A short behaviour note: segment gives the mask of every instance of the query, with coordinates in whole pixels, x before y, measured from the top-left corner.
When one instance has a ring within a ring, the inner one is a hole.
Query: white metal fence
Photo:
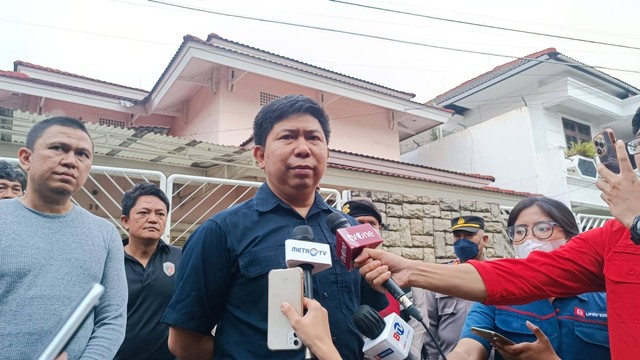
[[[255,182],[174,174],[167,178],[163,173],[158,171],[100,166],[93,166],[87,181],[81,190],[74,195],[72,200],[75,204],[84,208],[96,215],[108,219],[119,229],[120,233],[124,236],[126,232],[120,221],[121,211],[121,203],[123,194],[137,183],[144,182],[150,182],[156,184],[168,195],[170,206],[164,237],[168,242],[179,245],[183,245],[187,238],[200,224],[213,215],[227,208],[251,198],[263,183]],[[340,192],[334,189],[321,188],[319,192],[328,203],[337,208],[341,207],[342,201]],[[18,164],[18,160],[14,158],[0,158],[14,164]]]
[[[613,218],[609,216],[603,216],[587,214],[574,214],[577,223],[579,228],[580,232],[583,232],[595,228],[603,226],[605,222]],[[509,214],[514,207],[500,206],[500,210],[506,225]]]

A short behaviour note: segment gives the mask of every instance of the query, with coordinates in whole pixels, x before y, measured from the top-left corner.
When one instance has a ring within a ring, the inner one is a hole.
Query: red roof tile
[[[0,70],[0,76],[16,78],[23,79],[27,79],[30,77],[26,74],[14,71],[4,71]]]
[[[404,162],[400,161],[387,159],[373,156],[340,150],[329,149],[334,152],[347,154],[365,158],[374,159],[397,164],[412,166],[431,170],[435,170],[453,174],[461,175],[480,179],[487,180],[493,182],[495,181],[495,177],[488,175],[476,174],[459,172],[438,168],[417,164]]]
[[[405,175],[389,172],[374,170],[351,166],[328,163],[328,167],[338,169],[373,174],[394,177],[401,178],[445,185],[466,188],[485,191],[502,193],[510,195],[526,197],[535,196],[541,196],[541,194],[535,194],[527,192],[522,192],[488,186],[480,187],[472,187],[474,186],[456,184],[448,182]]]

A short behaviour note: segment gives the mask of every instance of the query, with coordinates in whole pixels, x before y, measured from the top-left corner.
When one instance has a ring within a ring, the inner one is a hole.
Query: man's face
[[[55,125],[46,129],[40,138],[35,143],[32,150],[25,148],[21,148],[18,153],[22,166],[28,174],[29,194],[33,193],[41,198],[56,197],[69,198],[85,184],[90,170],[93,158],[92,142],[89,136],[81,130],[64,126]]]
[[[254,156],[260,168],[265,170],[268,185],[275,194],[286,201],[298,201],[300,196],[307,196],[309,192],[313,193],[325,172],[327,164],[328,154],[327,142],[321,127],[317,119],[307,114],[298,114],[277,122],[268,135],[264,147],[258,145],[254,150]]]
[[[130,240],[145,240],[154,241],[160,239],[164,232],[167,218],[167,210],[166,206],[157,196],[145,195],[138,198],[135,204],[132,208],[128,216],[122,215],[120,220],[128,233]]]
[[[367,216],[359,216],[355,218],[360,224],[369,224],[375,229],[379,232],[380,230],[380,224],[377,219],[373,216],[365,215]]]
[[[478,254],[475,259],[477,260],[481,260],[483,256],[483,249],[485,245],[488,241],[488,237],[483,230],[480,230],[475,233],[466,231],[454,231],[453,233],[454,243],[461,239],[467,239],[477,244],[479,249]]]
[[[22,196],[23,192],[21,182],[16,182],[10,181],[6,179],[0,179],[0,200],[5,199],[9,199],[17,197]]]

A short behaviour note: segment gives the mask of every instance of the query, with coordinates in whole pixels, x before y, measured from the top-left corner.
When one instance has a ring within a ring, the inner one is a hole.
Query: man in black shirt
[[[163,191],[152,183],[140,183],[125,193],[122,202],[122,212],[121,221],[128,233],[128,239],[123,240],[125,253],[125,267],[128,285],[128,295],[127,324],[125,338],[114,360],[134,359],[139,360],[172,360],[176,358],[168,350],[168,326],[159,322],[172,295],[175,282],[175,271],[180,261],[182,252],[180,248],[165,243],[161,238],[165,228],[169,204],[168,199]]]

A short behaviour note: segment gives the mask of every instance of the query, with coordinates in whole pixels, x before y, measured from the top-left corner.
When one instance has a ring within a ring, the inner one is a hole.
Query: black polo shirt
[[[131,359],[140,360],[172,360],[176,358],[169,351],[167,343],[168,339],[168,325],[159,322],[172,296],[175,283],[175,272],[180,262],[182,255],[182,249],[171,245],[160,240],[157,248],[147,264],[146,268],[136,259],[125,252],[124,260],[128,286],[127,322],[125,338],[114,360],[127,360]],[[124,244],[128,244],[128,239],[124,239]]]

